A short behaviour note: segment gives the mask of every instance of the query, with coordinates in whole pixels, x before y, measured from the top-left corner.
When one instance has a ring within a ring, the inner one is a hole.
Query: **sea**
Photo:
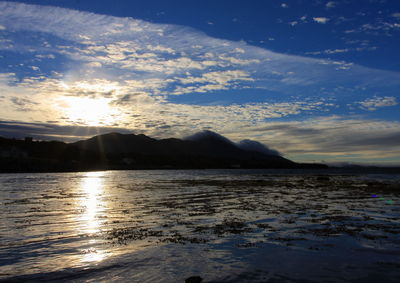
[[[207,282],[400,282],[400,174],[388,174],[356,173],[333,170],[152,170],[61,173],[36,173],[0,174],[0,282],[183,282],[196,275]]]

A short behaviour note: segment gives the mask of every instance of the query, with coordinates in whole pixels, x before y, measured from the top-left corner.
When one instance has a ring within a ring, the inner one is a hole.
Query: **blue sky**
[[[400,3],[396,1],[304,1],[128,1],[51,0],[45,1],[0,1],[0,117],[0,134],[7,136],[31,135],[43,139],[77,140],[98,132],[114,130],[146,134],[155,137],[182,137],[204,129],[213,130],[233,140],[254,139],[280,151],[287,157],[299,161],[349,162],[383,164],[400,164],[400,117],[399,113],[400,59],[398,49],[400,41]]]

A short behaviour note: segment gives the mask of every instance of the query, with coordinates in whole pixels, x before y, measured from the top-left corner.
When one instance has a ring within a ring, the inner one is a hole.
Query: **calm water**
[[[285,171],[206,170],[202,171],[115,171],[80,173],[20,174],[0,174],[0,281],[37,280],[87,282],[182,282],[189,276],[198,275],[208,282],[400,282],[400,175],[328,175],[310,171]]]

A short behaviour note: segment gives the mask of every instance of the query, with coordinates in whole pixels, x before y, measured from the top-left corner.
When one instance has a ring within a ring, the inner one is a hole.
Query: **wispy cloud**
[[[320,54],[329,54],[346,53],[348,52],[352,49],[348,48],[344,48],[342,49],[328,49],[320,51],[308,52],[305,53],[308,54],[317,55]]]
[[[326,24],[330,19],[326,17],[313,17],[313,20],[318,23],[321,24]]]
[[[395,35],[400,29],[400,23],[399,21],[400,17],[396,17],[399,13],[393,13],[391,17],[381,17],[373,19],[370,22],[364,23],[354,28],[345,30],[345,33],[348,34],[360,33],[369,35],[380,36],[386,36],[391,37]]]
[[[285,122],[271,122],[261,126],[256,126],[229,133],[233,139],[239,140],[253,135],[257,136],[258,140],[278,150],[283,152],[288,156],[297,159],[309,160],[306,158],[319,158],[318,161],[324,158],[335,160],[346,160],[350,158],[354,160],[365,161],[372,159],[399,158],[400,146],[397,141],[400,137],[400,123],[381,120],[367,120],[355,117],[332,116],[328,117],[320,117],[309,120]]]
[[[307,52],[304,54],[318,55],[323,54],[327,54],[327,55],[344,53],[353,52],[372,51],[378,50],[377,49],[377,47],[373,46],[369,47],[365,46],[365,47],[350,48],[332,49],[328,49],[320,51]]]
[[[363,101],[357,102],[362,106],[359,106],[363,109],[371,111],[377,110],[379,108],[393,106],[399,105],[398,104],[396,97],[387,97],[389,96],[381,97],[375,96],[375,97],[367,99]]]
[[[177,93],[185,86],[180,83],[186,79],[204,79],[207,73],[239,70],[248,74],[252,80],[243,80],[231,81],[222,88],[226,90],[233,86],[237,89],[253,87],[276,91],[289,95],[306,85],[310,93],[314,92],[322,85],[328,84],[332,77],[345,85],[351,81],[347,73],[341,72],[336,63],[328,60],[321,60],[282,54],[249,45],[243,42],[236,42],[209,37],[204,34],[182,26],[154,24],[139,20],[99,15],[60,8],[0,2],[0,23],[14,31],[8,36],[18,42],[16,50],[30,54],[38,58],[48,59],[67,60],[71,62],[68,72],[60,68],[64,65],[53,62],[54,71],[63,72],[71,81],[74,77],[91,81],[93,77],[111,79],[115,81],[136,80],[139,76],[143,82],[149,81],[152,87],[155,79],[166,81],[153,89],[154,94],[162,94]],[[368,69],[360,66],[352,65],[352,76],[360,78],[360,82],[367,85],[371,83],[370,76],[374,77],[374,81],[400,81],[398,74]],[[33,33],[41,33],[44,37],[43,42],[38,42],[33,46],[17,37],[18,33],[28,30]],[[313,19],[321,23],[326,22],[327,18],[319,17]],[[47,33],[63,40],[56,40],[52,37],[45,38]],[[212,91],[220,87],[208,87]],[[213,85],[211,81],[204,85]],[[193,88],[203,90],[207,88]]]
[[[336,7],[337,3],[333,1],[330,1],[326,3],[325,6],[328,10],[329,9]]]

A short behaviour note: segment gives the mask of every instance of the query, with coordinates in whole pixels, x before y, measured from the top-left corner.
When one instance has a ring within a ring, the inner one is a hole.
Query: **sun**
[[[63,97],[61,105],[61,110],[64,116],[71,122],[82,124],[90,126],[111,125],[116,122],[118,111],[110,105],[110,99],[104,98],[96,98],[74,97]]]

